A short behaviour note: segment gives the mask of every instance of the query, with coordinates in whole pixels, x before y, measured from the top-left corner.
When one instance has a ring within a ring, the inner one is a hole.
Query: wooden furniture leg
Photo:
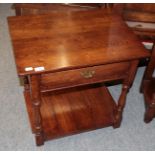
[[[13,4],[12,7],[12,9],[15,9],[15,12],[16,16],[21,16],[22,14],[22,9],[19,7],[17,7],[15,6],[19,4]]]
[[[150,62],[147,67],[144,74],[141,84],[140,88],[140,92],[143,93],[144,87],[145,80],[146,81],[150,81],[152,79],[152,75],[154,70],[154,66],[153,63],[154,65],[153,58],[154,56],[155,58],[155,53],[154,55],[155,52],[153,51],[155,48],[155,43],[154,43],[152,48],[152,52],[151,50],[152,54],[151,58],[152,60],[150,60]]]
[[[34,118],[35,135],[36,141],[37,146],[43,145],[44,143],[43,132],[42,125],[42,121],[40,109],[41,105],[40,87],[40,75],[33,75],[30,77],[31,89],[31,98],[33,106]]]
[[[118,101],[118,103],[115,113],[114,129],[115,128],[116,128],[120,127],[122,118],[123,111],[126,101],[126,97],[129,90],[132,85],[137,69],[137,68],[139,61],[136,60],[131,62],[131,66],[127,77],[124,81],[122,88],[122,91]]]
[[[144,121],[145,123],[149,123],[155,116],[155,78],[153,78],[149,80],[144,80],[143,85],[144,85],[143,87],[143,91],[145,102],[145,109],[146,109],[144,117]]]
[[[146,111],[145,110],[144,120],[147,124],[148,123],[155,117],[155,76],[154,78],[153,74],[155,70],[155,47],[154,45],[150,59],[150,61],[145,71],[142,82],[140,90],[144,95]]]
[[[151,107],[146,107],[146,111],[144,117],[144,119],[145,123],[149,123],[151,120],[152,122],[152,120],[155,116],[155,106],[153,107],[149,108]],[[155,99],[154,102],[155,104]]]
[[[24,76],[23,78],[24,86],[24,91],[29,91],[30,89],[28,76]]]

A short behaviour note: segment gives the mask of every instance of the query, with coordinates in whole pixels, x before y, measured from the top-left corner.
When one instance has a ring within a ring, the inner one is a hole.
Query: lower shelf
[[[104,127],[113,125],[114,121],[114,117],[115,103],[108,90],[105,86],[101,85],[90,85],[92,86],[87,86],[69,89],[68,89],[61,91],[54,92],[42,94],[42,103],[41,108],[42,122],[45,140],[47,140],[63,136],[69,135],[86,131]],[[33,120],[33,112],[32,105],[29,92],[25,92],[25,97],[27,105],[27,109],[29,114],[30,121],[31,123],[32,131],[34,131]]]

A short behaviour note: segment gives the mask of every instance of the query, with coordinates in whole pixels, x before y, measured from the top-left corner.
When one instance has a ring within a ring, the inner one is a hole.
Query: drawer
[[[89,67],[84,68],[80,69],[70,70],[53,73],[45,74],[42,75],[41,82],[41,89],[42,91],[58,89],[80,85],[86,84],[95,83],[101,82],[114,80],[119,79],[123,79],[126,75],[127,72],[130,65],[130,63],[128,62],[122,62],[124,63],[119,63],[104,65]]]

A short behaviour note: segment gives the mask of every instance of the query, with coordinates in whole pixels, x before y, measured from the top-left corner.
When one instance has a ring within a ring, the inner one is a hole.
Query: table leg
[[[149,123],[151,120],[152,122],[152,120],[155,116],[155,94],[153,94],[153,98],[151,102],[151,104],[146,103],[148,104],[146,104],[146,109],[145,113],[144,118],[145,123]],[[146,101],[145,100],[145,102],[146,102]]]
[[[23,78],[24,86],[24,91],[29,91],[30,89],[29,83],[28,76],[24,76]]]
[[[140,88],[140,92],[143,93],[143,91],[144,87],[143,89],[145,81],[151,80],[152,79],[152,75],[154,70],[154,65],[155,67],[154,63],[155,64],[153,60],[155,56],[155,52],[153,51],[155,48],[154,49],[155,45],[155,44],[154,42],[151,52],[152,53],[150,59],[148,66],[147,66],[143,76]]]
[[[147,107],[146,110],[144,118],[145,123],[150,123],[148,122],[152,121],[153,117],[154,119],[155,113],[155,107],[151,108],[153,107]]]
[[[33,106],[34,118],[35,135],[36,141],[37,146],[43,145],[44,143],[43,130],[42,125],[42,121],[40,109],[41,105],[40,87],[40,75],[32,75],[30,78],[31,94],[31,98]]]
[[[122,118],[122,115],[126,100],[126,97],[129,90],[132,85],[137,69],[138,63],[139,61],[136,60],[131,62],[131,66],[128,73],[127,77],[124,81],[121,94],[119,98],[117,107],[115,113],[115,119],[113,127],[115,128],[120,127],[121,122]]]

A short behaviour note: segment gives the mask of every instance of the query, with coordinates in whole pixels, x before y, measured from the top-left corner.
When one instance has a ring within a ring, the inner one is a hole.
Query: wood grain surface
[[[69,14],[65,13],[55,13],[48,15],[29,16],[19,17],[9,17],[8,19],[10,32],[13,44],[14,51],[18,73],[20,75],[25,75],[38,73],[33,70],[28,72],[24,71],[26,67],[33,67],[33,68],[42,66],[46,69],[42,72],[56,72],[56,71],[72,69],[110,63],[130,60],[137,59],[149,56],[149,52],[148,54],[137,38],[120,17],[112,13],[100,10],[96,11],[92,11],[78,12],[73,12]]]

